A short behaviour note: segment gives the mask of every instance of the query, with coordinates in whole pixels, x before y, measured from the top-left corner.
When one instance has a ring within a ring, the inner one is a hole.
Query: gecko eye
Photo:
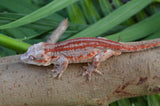
[[[37,59],[32,55],[31,56],[30,54],[29,59],[33,60]]]

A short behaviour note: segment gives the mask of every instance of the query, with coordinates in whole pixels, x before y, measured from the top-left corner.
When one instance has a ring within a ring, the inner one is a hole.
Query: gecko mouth
[[[22,56],[21,54],[20,60],[24,61],[22,62],[27,62],[27,58],[28,59],[26,55],[27,54],[23,54]]]

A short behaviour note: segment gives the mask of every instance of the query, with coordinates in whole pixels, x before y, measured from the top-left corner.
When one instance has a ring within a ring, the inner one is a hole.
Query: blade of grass
[[[52,28],[52,29],[56,27],[64,18],[59,16],[56,15],[58,14],[54,14],[50,16],[38,21],[34,22],[35,23],[24,25],[27,27],[31,28],[35,30],[47,30]],[[17,19],[24,16],[25,15],[14,13],[0,13],[0,24],[3,23],[4,23],[16,20]],[[87,25],[81,24],[69,23],[69,27],[68,29],[77,31],[78,30],[82,28],[87,27]]]
[[[28,24],[30,23],[38,20],[52,14],[57,11],[69,5],[70,4],[74,3],[75,2],[79,0],[55,0],[45,6],[33,12],[28,15],[21,18],[13,22],[0,26],[0,29],[14,28],[17,27],[27,24]]]
[[[151,39],[160,38],[160,31],[158,31],[149,36],[142,40],[147,40]]]
[[[137,21],[140,21],[148,17],[146,13],[144,12],[146,11],[140,11],[136,16]]]
[[[10,49],[0,46],[0,57],[2,57],[12,55],[16,55],[16,52]]]
[[[23,27],[22,28],[30,29],[28,30],[24,30],[26,31],[21,30],[21,26],[20,28],[18,28],[6,29],[2,30],[2,33],[7,35],[14,36],[16,37],[14,38],[17,38],[16,36],[20,36],[18,38],[20,38],[21,40],[25,40],[25,41],[39,36],[44,34],[45,35],[54,30],[54,28],[56,28],[60,21],[63,20],[63,17],[56,15],[58,14],[54,14],[49,17],[47,17],[41,20],[35,22],[31,24],[28,24]],[[68,30],[64,33],[67,33],[67,35],[65,34],[63,38],[67,38],[72,35],[87,27],[87,25],[81,24],[70,23],[69,26]],[[0,24],[3,23],[10,22],[11,20],[15,20],[19,18],[19,17],[23,17],[25,15],[14,13],[0,13]],[[35,31],[37,33],[33,33],[31,32]],[[31,30],[33,30],[33,31],[28,31]],[[20,31],[22,32],[19,32]]]
[[[160,0],[155,0],[156,2],[160,2]]]
[[[132,105],[133,106],[147,106],[146,99],[145,101],[144,97],[133,97],[135,98],[131,98],[129,99]]]
[[[77,3],[75,3],[71,4],[71,5],[67,7],[67,11],[70,18],[71,22],[81,24],[86,24],[86,21],[79,6]]]
[[[137,106],[147,106],[146,99],[145,101],[144,97],[137,97],[137,99],[138,103],[134,105]]]
[[[69,39],[73,38],[89,36],[91,37],[95,37],[104,33],[123,22],[135,14],[139,11],[141,10],[153,1],[154,0],[133,0],[131,1],[130,1],[113,12],[109,14],[109,15],[98,21],[94,24],[82,31],[69,38]]]
[[[2,6],[10,10],[11,11],[21,13],[29,13],[33,11],[34,10],[38,9],[38,7],[34,5],[30,2],[27,0],[0,0],[0,6]]]
[[[157,95],[149,95],[151,96],[147,96],[147,98],[148,106],[160,106],[160,103],[157,97],[155,96]]]
[[[106,38],[111,39],[117,41],[120,35],[121,41],[125,42],[126,41],[132,41],[137,40],[141,38],[143,38],[148,35],[153,33],[160,29],[160,13],[156,13],[156,14],[136,24],[131,26],[120,32],[109,36],[106,36]]]
[[[38,30],[48,30],[48,29],[56,27],[61,20],[63,20],[63,17],[61,17],[56,14],[52,14],[52,16],[51,14],[52,18],[50,17],[47,17],[42,20],[37,21],[31,24],[27,24],[26,26],[35,30],[35,29]],[[15,20],[26,15],[23,14],[13,13],[0,13],[0,24],[10,22]]]
[[[117,102],[118,101],[114,102],[108,105],[111,106],[119,106]]]
[[[113,9],[111,5],[108,0],[98,0],[99,3],[102,11],[104,15],[107,15],[113,11]]]
[[[2,31],[3,33],[11,36],[12,37],[19,39],[24,39],[26,36],[26,38],[33,35],[37,35],[38,33],[35,31],[29,28],[22,27],[20,28],[7,29]]]
[[[123,99],[118,101],[117,100],[118,106],[132,106],[131,102],[127,99]]]
[[[123,5],[122,1],[118,0],[112,0],[112,3],[117,10],[119,7]],[[131,18],[130,18],[123,23],[121,24],[127,25],[131,25],[135,23],[133,19]],[[138,14],[139,14],[139,13],[138,12]]]
[[[119,8],[122,4],[123,3],[119,0],[112,0],[112,2],[115,8]]]
[[[0,34],[0,45],[14,50],[19,51],[26,51],[30,45],[28,44],[14,39],[2,34]]]
[[[160,5],[160,4],[156,3],[153,4],[155,5],[149,5],[148,8],[146,8],[147,13],[149,14],[153,14],[157,12],[159,12],[160,7],[159,9]]]
[[[88,22],[91,24],[95,22],[100,19],[100,17],[94,5],[92,0],[80,0],[81,6],[82,6],[83,12]]]

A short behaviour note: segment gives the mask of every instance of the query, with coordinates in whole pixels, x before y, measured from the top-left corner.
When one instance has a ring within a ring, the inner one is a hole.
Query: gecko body
[[[26,63],[31,64],[47,66],[51,64],[55,64],[55,68],[51,71],[55,72],[53,76],[53,77],[57,77],[60,78],[67,67],[69,63],[90,63],[90,64],[86,69],[86,71],[82,74],[84,75],[88,75],[88,79],[91,80],[91,75],[94,71],[95,72],[99,74],[103,74],[101,72],[97,70],[98,67],[100,63],[106,60],[110,57],[114,55],[119,55],[123,52],[134,52],[141,51],[143,50],[160,46],[160,39],[151,40],[132,43],[127,44],[127,43],[116,42],[105,38],[100,38],[85,37],[81,38],[77,38],[64,41],[59,43],[53,44],[41,42],[37,44],[35,44],[30,47],[29,48],[27,52],[21,56],[21,60]]]

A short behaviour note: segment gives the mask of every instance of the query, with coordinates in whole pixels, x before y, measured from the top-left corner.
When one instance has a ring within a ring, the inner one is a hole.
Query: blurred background
[[[40,42],[45,42],[48,37],[61,21],[68,18],[69,22],[69,26],[65,33],[61,37],[58,42],[64,41],[64,40],[72,38],[89,36],[94,37],[101,36],[113,40],[118,41],[119,37],[121,42],[137,41],[144,40],[159,38],[160,36],[160,0],[0,0],[0,57],[18,54],[26,51],[29,45]],[[121,100],[110,104],[110,106],[160,106],[160,95],[153,95],[149,96],[145,96],[127,99]]]

